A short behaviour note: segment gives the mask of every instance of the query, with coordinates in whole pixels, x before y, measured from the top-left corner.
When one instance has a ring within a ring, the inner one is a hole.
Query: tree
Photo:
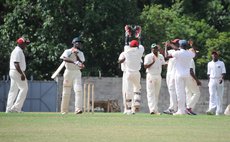
[[[195,43],[199,51],[200,51],[197,57],[197,58],[208,59],[209,56],[207,52],[208,47],[205,44],[207,39],[218,37],[218,33],[217,30],[212,27],[209,26],[204,20],[198,21],[194,18],[178,14],[178,13],[171,9],[166,8],[162,10],[161,6],[157,5],[153,5],[150,7],[146,7],[142,13],[141,18],[141,19],[144,23],[143,27],[144,31],[148,31],[149,32],[145,32],[145,36],[150,38],[149,39],[145,39],[146,47],[150,47],[151,43],[155,42],[156,43],[160,44],[163,42],[177,38],[184,39],[188,39],[186,40],[192,39]],[[200,78],[204,78],[207,76],[203,74],[204,70],[200,68],[206,66],[203,62],[197,62],[197,74]]]
[[[118,72],[116,60],[117,60],[118,53],[122,51],[124,44],[124,28],[125,24],[130,24],[137,23],[139,17],[138,13],[136,0],[132,1],[126,1],[120,0],[114,1],[100,0],[102,1],[94,0],[87,0],[89,1],[81,0],[57,0],[53,1],[49,0],[39,0],[35,1],[31,0],[15,1],[16,0],[10,1],[6,0],[2,6],[7,10],[6,14],[2,17],[5,23],[1,25],[0,36],[1,41],[0,45],[6,54],[1,61],[3,61],[4,70],[1,70],[0,75],[8,74],[8,62],[11,50],[14,48],[16,39],[21,36],[25,36],[31,40],[31,44],[27,48],[26,53],[28,65],[27,72],[28,76],[33,75],[35,79],[50,79],[51,75],[60,63],[59,57],[66,48],[71,47],[71,42],[74,37],[81,35],[84,41],[84,50],[87,60],[86,64],[87,68],[84,72],[90,73],[93,75],[92,70],[101,70],[104,76],[114,76]]]
[[[230,70],[230,62],[229,64],[230,58],[230,52],[229,48],[230,42],[230,36],[229,32],[222,32],[221,34],[220,32],[217,38],[212,38],[208,39],[206,43],[206,47],[210,47],[208,49],[208,54],[209,56],[208,61],[200,59],[199,61],[205,63],[206,63],[211,60],[211,52],[214,50],[218,51],[220,55],[220,59],[225,63],[225,65],[227,72]],[[230,79],[230,75],[228,72],[225,77],[225,78]]]

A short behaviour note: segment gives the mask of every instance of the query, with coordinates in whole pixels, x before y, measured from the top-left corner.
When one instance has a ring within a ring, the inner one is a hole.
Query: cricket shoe
[[[152,115],[161,115],[161,113],[152,111],[152,112],[149,113]]]
[[[217,116],[222,115],[219,113],[214,114]]]
[[[188,108],[185,110],[187,114],[192,115],[197,115],[197,114],[193,112],[191,108]]]
[[[82,114],[82,110],[78,109],[80,110],[76,110],[75,113],[76,114]]]
[[[206,112],[207,115],[214,115],[215,113],[214,112],[216,108],[211,108],[213,109],[208,109]]]
[[[134,111],[128,110],[126,112],[127,115],[134,115],[136,113],[132,112]]]
[[[174,115],[172,114],[176,112],[172,109],[168,109],[162,112],[165,114]]]
[[[61,112],[62,115],[64,115],[68,114],[68,112]]]
[[[23,111],[20,111],[14,108],[12,109],[11,109],[5,112],[8,113],[23,113]]]

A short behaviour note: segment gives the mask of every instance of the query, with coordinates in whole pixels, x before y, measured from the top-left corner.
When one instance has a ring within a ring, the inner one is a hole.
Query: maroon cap
[[[138,47],[139,45],[138,41],[136,40],[132,40],[130,43],[130,47]]]
[[[173,43],[175,43],[179,42],[180,39],[175,39],[170,41]]]
[[[30,43],[30,41],[29,40],[25,40],[23,37],[19,37],[21,38],[17,39],[17,43],[20,45],[24,43]]]
[[[215,54],[218,55],[220,54],[216,51],[212,51],[211,54]]]

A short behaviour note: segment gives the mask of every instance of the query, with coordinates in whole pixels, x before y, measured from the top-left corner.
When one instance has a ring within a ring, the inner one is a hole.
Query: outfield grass
[[[189,116],[190,115],[182,116],[177,116],[165,115],[155,116],[144,113],[140,113],[133,115],[125,115],[121,113],[100,113],[76,115],[72,113],[64,116],[58,113],[31,113],[27,112],[19,114],[13,113],[7,114],[1,111],[0,116],[0,142],[230,142],[230,116],[209,116],[205,115]]]

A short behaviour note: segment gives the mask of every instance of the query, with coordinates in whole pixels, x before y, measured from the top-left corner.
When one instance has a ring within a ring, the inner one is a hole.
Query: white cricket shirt
[[[155,61],[153,65],[146,69],[146,72],[151,74],[152,75],[161,75],[162,69],[162,65],[166,64],[165,63],[165,62],[164,58],[162,54],[158,54],[158,57],[157,57],[152,53],[150,53],[146,55],[144,59],[144,65],[148,65],[152,63],[153,61],[153,57],[155,60]]]
[[[195,52],[194,54],[193,52],[188,50],[181,49],[179,50],[178,50],[173,53],[172,54],[173,57],[175,57],[175,66],[176,74],[177,76],[186,77],[190,76],[190,68],[191,58],[192,60],[195,56]]]
[[[124,52],[122,52],[119,56],[118,60],[121,60],[125,58]],[[124,73],[126,67],[125,66],[125,62],[124,62],[122,63],[121,64],[121,69]]]
[[[125,61],[126,67],[126,71],[134,72],[135,71],[139,71],[141,69],[141,65],[142,59],[141,59],[143,55],[144,49],[144,47],[143,46],[139,46],[139,48],[135,47],[130,48],[125,51],[124,52]]]
[[[167,74],[170,74],[175,75],[175,58],[169,58],[167,68]],[[171,56],[173,52],[176,52],[174,51],[176,50],[172,49],[167,51],[169,56]]]
[[[26,69],[26,65],[25,56],[22,49],[18,46],[16,46],[14,50],[12,52],[10,58],[10,69],[16,69],[15,64],[14,66],[14,62],[19,62],[20,69],[23,71],[27,70]]]
[[[207,74],[210,75],[210,78],[221,78],[223,73],[226,73],[226,70],[225,65],[223,61],[218,60],[217,62],[211,61],[208,63],[208,67]]]
[[[74,61],[77,61],[77,58],[74,52],[73,54],[71,49],[66,49],[63,53],[60,58],[63,59],[64,59],[64,57],[68,59],[70,59]],[[72,63],[65,62],[65,65],[66,69],[71,70],[80,70],[79,66],[76,65]],[[85,58],[83,52],[78,49],[78,51],[77,55],[82,62],[85,62]]]

